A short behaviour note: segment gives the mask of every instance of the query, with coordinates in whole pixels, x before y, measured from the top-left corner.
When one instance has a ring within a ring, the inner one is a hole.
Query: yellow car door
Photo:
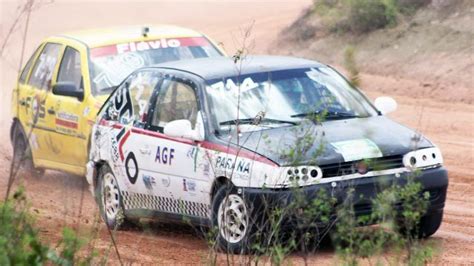
[[[88,126],[88,117],[90,109],[84,84],[88,77],[82,67],[87,61],[86,53],[82,53],[77,49],[71,46],[66,46],[62,55],[58,70],[57,76],[53,83],[53,87],[46,100],[46,113],[52,117],[51,125],[54,129],[55,133],[51,143],[55,148],[54,154],[52,156],[56,168],[64,169],[78,174],[82,174],[87,157]]]
[[[44,166],[46,162],[52,159],[52,154],[55,150],[55,145],[51,141],[50,137],[52,130],[50,126],[51,119],[47,114],[45,106],[49,90],[51,89],[52,80],[57,71],[58,59],[63,46],[62,44],[49,42],[44,44],[40,53],[31,71],[28,83],[28,87],[25,91],[24,101],[26,106],[25,117],[27,134],[32,127],[30,138],[30,143],[34,160],[37,166]]]
[[[28,83],[28,79],[37,56],[43,45],[40,45],[27,62],[20,75],[17,85],[13,91],[12,94],[12,112],[13,117],[17,117],[25,130],[25,134],[28,134],[30,127],[31,121],[27,121],[32,117],[28,114],[30,110],[30,100],[28,100],[28,96],[29,98],[33,92],[30,85]]]

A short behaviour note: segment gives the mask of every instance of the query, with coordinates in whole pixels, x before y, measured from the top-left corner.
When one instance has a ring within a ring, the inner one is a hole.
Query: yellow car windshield
[[[90,51],[92,91],[94,95],[98,95],[109,94],[125,78],[134,71],[139,68],[166,62],[187,59],[220,56],[222,55],[205,37],[187,37],[185,38],[173,38],[123,43],[94,48]]]

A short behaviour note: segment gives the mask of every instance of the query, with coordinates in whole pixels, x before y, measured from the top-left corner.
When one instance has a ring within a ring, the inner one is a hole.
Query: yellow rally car
[[[47,38],[37,49],[26,64],[19,77],[17,85],[13,92],[12,107],[13,121],[10,134],[14,150],[14,163],[21,165],[35,175],[42,175],[45,169],[55,169],[84,176],[88,153],[91,128],[98,111],[109,95],[122,80],[137,68],[164,62],[192,58],[221,56],[225,54],[210,40],[202,34],[189,29],[172,26],[162,25],[147,27],[127,27],[76,32]]]

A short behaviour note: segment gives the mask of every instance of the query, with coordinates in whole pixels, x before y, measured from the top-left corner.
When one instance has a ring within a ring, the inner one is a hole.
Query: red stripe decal
[[[146,40],[136,41],[121,43],[105,46],[93,48],[90,51],[90,55],[92,58],[115,55],[120,53],[131,52],[146,50],[160,49],[172,47],[178,47],[201,46],[210,46],[209,42],[206,38],[202,37],[185,37],[183,38],[165,38],[150,40]]]
[[[73,128],[71,129],[76,129],[78,128],[78,124],[79,123],[75,122],[64,120],[57,118],[55,120],[56,125],[64,127]]]
[[[263,156],[245,149],[239,149],[207,141],[199,142],[203,148],[215,151],[222,152],[233,155],[267,164],[273,166],[279,166],[275,162]],[[176,142],[190,145],[194,145],[198,143],[198,142],[192,140],[180,138],[176,138],[168,136],[162,133],[146,130],[137,128],[133,128],[128,131],[120,141],[119,146],[119,151],[122,162],[124,157],[122,150],[122,147],[126,140],[129,136],[130,132],[147,136],[164,139]],[[123,125],[116,123],[111,125],[114,129],[119,129],[123,128]]]
[[[201,141],[201,147],[208,149],[233,155],[237,155],[241,157],[253,160],[273,166],[279,166],[274,162],[265,157],[253,152],[243,149],[237,149],[232,147],[228,147],[225,145],[218,144],[207,141]],[[162,133],[145,130],[141,129],[133,128],[132,131],[134,133],[145,135],[158,138],[166,139],[172,141],[186,144],[193,145],[197,143],[196,141],[180,138],[174,138],[166,135]]]
[[[196,142],[192,140],[180,138],[176,138],[168,136],[162,133],[146,130],[135,128],[133,128],[132,131],[134,133],[145,135],[153,137],[165,139],[181,143],[192,145],[196,144]]]
[[[130,135],[131,131],[132,130],[128,130],[122,138],[119,143],[119,154],[122,161],[124,161],[124,157],[123,150],[122,151],[123,146]]]

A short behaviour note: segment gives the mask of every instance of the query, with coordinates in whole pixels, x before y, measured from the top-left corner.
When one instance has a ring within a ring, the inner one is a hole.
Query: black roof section
[[[229,57],[217,57],[194,59],[176,61],[159,64],[152,66],[156,68],[173,69],[192,73],[201,77],[206,80],[211,80],[219,78],[235,76],[263,72],[267,72],[290,69],[294,69],[314,67],[320,67],[325,65],[315,61],[295,57],[273,56],[248,56],[240,61],[234,62],[233,58]]]

